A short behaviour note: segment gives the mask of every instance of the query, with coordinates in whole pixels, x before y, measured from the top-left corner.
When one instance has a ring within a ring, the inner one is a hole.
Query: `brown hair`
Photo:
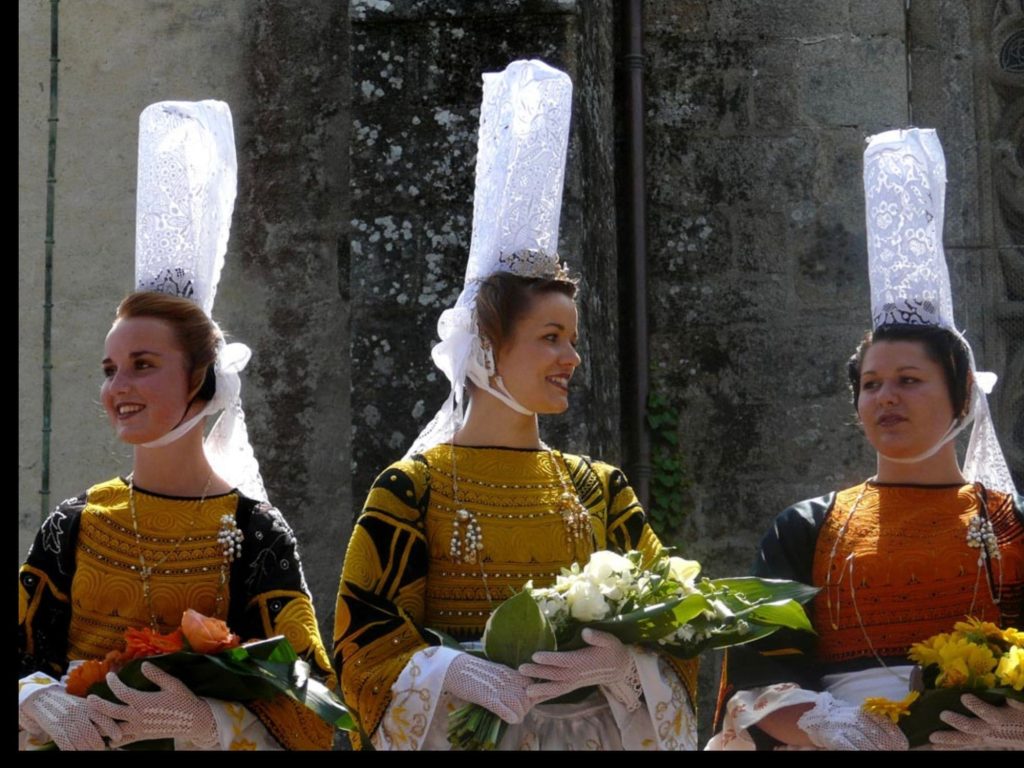
[[[552,278],[519,276],[509,272],[496,272],[482,281],[477,298],[477,317],[480,332],[488,339],[495,350],[499,350],[512,339],[516,324],[529,309],[535,297],[550,292],[561,293],[575,300],[577,289],[577,281],[569,276]]]
[[[214,364],[222,337],[220,330],[199,306],[189,299],[152,291],[138,291],[130,294],[119,304],[116,314],[116,320],[144,317],[150,317],[165,321],[172,327],[177,341],[187,358],[190,372],[190,391],[199,390],[193,398],[207,401],[213,398],[215,391]]]
[[[847,372],[852,394],[854,408],[857,408],[860,391],[860,380],[862,364],[867,351],[875,342],[892,342],[903,341],[920,343],[927,357],[942,368],[954,414],[957,419],[964,417],[969,410],[970,378],[970,366],[968,352],[961,340],[946,329],[930,325],[891,324],[881,326],[873,332],[867,332],[859,344],[855,353],[847,362]]]

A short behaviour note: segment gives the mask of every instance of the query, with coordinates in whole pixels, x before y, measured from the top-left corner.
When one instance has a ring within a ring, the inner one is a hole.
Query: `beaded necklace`
[[[493,602],[487,582],[486,573],[482,561],[484,542],[482,530],[475,514],[471,511],[459,506],[459,492],[455,445],[453,440],[448,444],[452,476],[452,501],[455,511],[448,554],[457,562],[480,565],[480,573],[489,602]],[[577,543],[586,539],[592,532],[588,510],[580,501],[578,495],[571,490],[567,466],[563,469],[551,448],[542,442],[541,447],[548,455],[562,490],[555,508],[546,513],[559,516],[563,521],[569,542],[574,548]]]

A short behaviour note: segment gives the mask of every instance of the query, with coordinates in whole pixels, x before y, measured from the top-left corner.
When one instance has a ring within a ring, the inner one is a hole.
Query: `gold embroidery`
[[[283,634],[298,654],[304,656],[311,653],[317,666],[328,672],[333,672],[329,656],[322,642],[313,606],[306,595],[300,591],[282,590],[275,590],[261,594],[257,598],[267,637]],[[272,622],[269,615],[268,602],[275,599],[286,600],[286,603]]]
[[[330,750],[333,745],[334,728],[327,723],[304,705],[282,694],[270,700],[255,700],[249,703],[249,708],[286,750]]]
[[[904,656],[909,646],[924,637],[948,630],[955,620],[961,619],[973,602],[975,617],[1000,623],[1000,612],[983,586],[974,596],[978,576],[977,551],[967,546],[966,533],[969,522],[979,511],[979,496],[973,485],[944,487],[885,486],[869,483],[839,492],[817,539],[813,565],[813,584],[832,584],[814,598],[817,659],[824,661],[839,661],[872,656],[871,646],[882,656]],[[1015,594],[1024,580],[1024,544],[1018,523],[1011,522],[1000,530],[1016,531],[1016,538],[1000,544],[1003,551],[1004,593]],[[830,563],[830,557],[839,532],[849,517],[849,524]],[[852,603],[850,582],[852,569],[856,600],[863,626]],[[850,518],[850,507],[862,496],[855,514]],[[835,625],[829,620],[828,601]]]
[[[577,456],[564,456],[565,465],[589,516],[594,540],[571,541],[557,507],[564,491],[548,451],[455,448],[455,465],[458,470],[458,506],[470,510],[482,528],[485,545],[482,564],[457,563],[450,552],[455,505],[452,498],[451,447],[445,444],[426,451],[421,458],[399,461],[382,473],[369,494],[361,518],[349,542],[335,616],[335,653],[339,661],[343,693],[368,734],[373,735],[390,704],[403,729],[418,729],[414,714],[419,704],[406,699],[392,701],[392,689],[412,655],[428,645],[417,627],[435,628],[459,637],[478,637],[493,607],[531,580],[538,586],[552,583],[559,571],[574,561],[585,562],[593,548],[640,549],[651,558],[662,548],[655,535],[643,522],[643,511],[615,468],[602,464],[590,465]],[[401,696],[419,696],[414,687]]]
[[[149,615],[139,574],[138,543],[131,528],[127,486],[118,478],[91,488],[81,518],[76,555],[76,567],[71,587],[72,616],[68,634],[68,659],[102,658],[108,651],[123,647],[123,633],[128,627],[149,626]],[[136,504],[139,515],[140,536],[147,561],[159,562],[166,553],[170,556],[150,577],[154,609],[164,632],[179,626],[181,613],[188,607],[214,616],[222,552],[217,541],[221,515],[235,513],[239,496],[233,493],[208,499],[200,510],[195,500],[157,497],[136,489]],[[187,520],[198,511],[200,515],[190,532]],[[184,542],[174,551],[175,545],[187,531]]]

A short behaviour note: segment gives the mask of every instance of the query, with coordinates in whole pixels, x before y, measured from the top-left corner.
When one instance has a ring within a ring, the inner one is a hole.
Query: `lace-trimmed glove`
[[[600,686],[605,693],[620,702],[630,711],[635,711],[639,706],[642,692],[635,663],[627,647],[612,634],[584,628],[582,638],[590,647],[566,652],[538,652],[533,655],[533,663],[522,664],[518,669],[522,674],[545,681],[531,684],[527,690],[533,704],[556,698],[579,688],[590,686]]]
[[[463,652],[455,658],[448,667],[442,688],[461,699],[480,705],[510,724],[521,723],[532,704],[527,694],[527,690],[530,680],[511,668]]]
[[[939,749],[1024,749],[1024,702],[1008,699],[1003,707],[991,705],[970,694],[961,696],[961,703],[977,716],[970,717],[948,710],[940,713],[940,719],[956,730],[950,731],[935,731],[930,736],[930,742]]]
[[[209,704],[191,692],[183,683],[151,663],[143,662],[141,669],[142,674],[159,687],[158,691],[146,692],[129,688],[113,673],[108,674],[106,680],[112,692],[123,704],[107,701],[93,695],[88,697],[89,711],[92,716],[104,716],[121,721],[122,738],[112,741],[111,746],[116,747],[133,741],[185,737],[199,748],[212,748],[220,746],[215,717]]]
[[[86,699],[69,694],[60,686],[53,685],[42,689],[28,696],[19,708],[19,725],[27,731],[37,737],[50,737],[61,751],[88,750],[103,750],[107,748],[104,738],[116,741],[122,737],[122,729],[109,717],[103,714],[90,712]]]
[[[884,750],[905,751],[909,749],[908,740],[897,725],[884,716],[873,715],[863,712],[859,707],[836,699],[827,693],[822,693],[813,708],[801,715],[796,725],[804,731],[816,747],[832,750]]]

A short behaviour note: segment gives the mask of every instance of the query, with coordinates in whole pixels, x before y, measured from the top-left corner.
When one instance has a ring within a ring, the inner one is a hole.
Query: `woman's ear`
[[[216,391],[216,381],[215,368],[214,364],[210,364],[205,367],[201,381],[198,385],[194,384],[189,400],[190,403],[199,400],[207,402],[213,399]],[[195,376],[193,373],[193,382],[195,382]]]

